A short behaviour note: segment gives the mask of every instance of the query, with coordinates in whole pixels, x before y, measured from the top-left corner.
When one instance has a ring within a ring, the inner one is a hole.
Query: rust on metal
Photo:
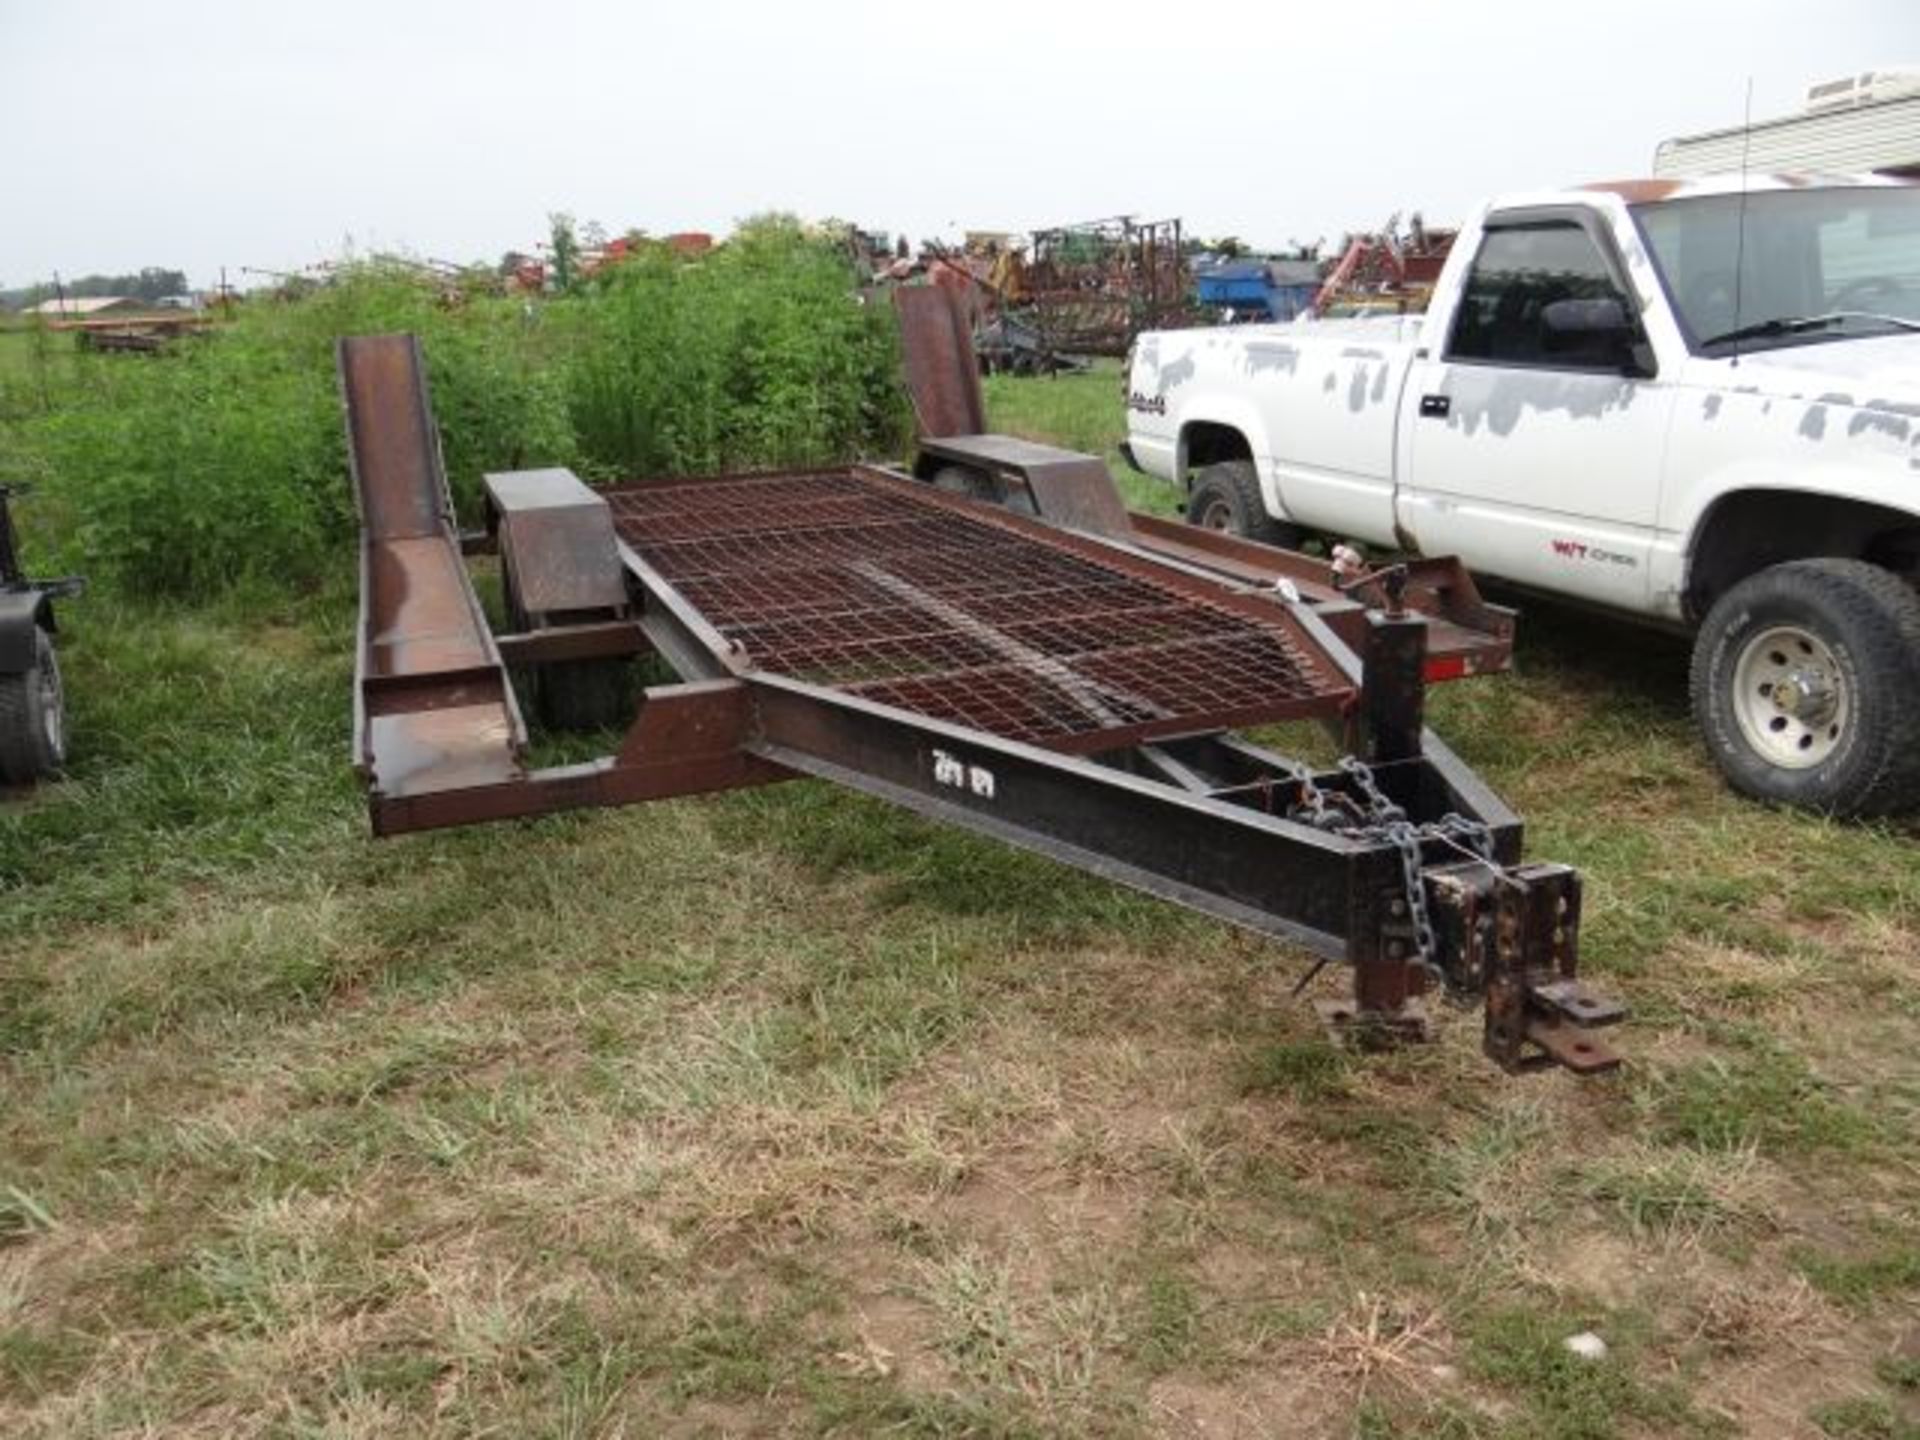
[[[428,403],[418,343],[411,335],[343,339],[337,356],[347,405],[349,463],[363,520],[361,619],[356,682],[356,761],[380,795],[400,796],[499,783],[520,778],[524,729],[502,662],[466,574]]]
[[[949,463],[988,473],[1008,489],[1022,492],[1033,513],[1060,527],[1118,540],[1129,540],[1133,534],[1130,518],[1105,462],[1096,457],[1006,435],[979,434],[922,440],[918,467],[923,474]]]
[[[647,653],[650,647],[642,628],[633,620],[616,620],[567,625],[496,637],[496,644],[503,661],[512,666],[563,663],[594,659],[629,658]]]
[[[1183,324],[1191,306],[1191,280],[1179,218],[1143,222],[1123,216],[1035,231],[1020,282],[1023,318],[1031,319],[1044,353],[1121,356],[1140,332]]]
[[[625,611],[627,604],[615,539],[604,501],[568,469],[545,469],[489,474],[483,478],[488,500],[489,529],[495,531],[503,563],[515,573],[517,595],[530,623],[542,617]]]
[[[1361,649],[1364,638],[1364,608],[1341,593],[1326,562],[1233,535],[1131,511],[1133,540],[1143,550],[1264,588],[1289,584],[1352,649]],[[1501,671],[1510,666],[1515,625],[1513,610],[1484,601],[1470,573],[1456,558],[1448,556],[1406,560],[1405,604],[1421,613],[1428,622],[1427,680],[1436,681]]]
[[[1589,183],[1578,188],[1593,192],[1614,194],[1631,204],[1653,203],[1670,198],[1686,186],[1685,180],[1662,178],[1633,178]]]
[[[510,607],[530,633],[496,643],[466,571],[432,425],[418,346],[410,337],[377,337],[341,345],[352,467],[363,518],[362,605],[354,732],[374,829],[385,834],[693,794],[814,775],[1032,850],[1352,965],[1355,987],[1342,1029],[1360,1040],[1423,1034],[1422,991],[1485,994],[1485,1051],[1505,1068],[1605,1069],[1618,1061],[1590,1032],[1622,1013],[1577,984],[1578,877],[1563,866],[1519,864],[1519,819],[1422,726],[1427,622],[1399,602],[1426,581],[1464,623],[1480,602],[1465,575],[1401,566],[1374,578],[1389,614],[1347,596],[1273,585],[1300,556],[1144,535],[1094,494],[1106,478],[1100,461],[996,437],[948,437],[946,459],[987,478],[998,505],[874,466],[636,483],[593,493],[566,472],[530,472],[490,482]],[[642,693],[618,749],[585,763],[530,770],[506,662],[548,668],[613,659],[650,646],[683,680]],[[1321,773],[1230,733],[1235,728],[1308,715],[1348,731],[1349,758]]]
[[[1094,752],[1157,736],[1336,712],[1352,692],[1278,607],[1249,611],[1233,598],[1093,546],[1075,547],[1071,534],[1021,529],[1018,519],[869,472],[851,471],[643,484],[606,491],[621,539],[728,641],[744,651],[744,667],[824,685],[904,710],[1059,750]]]
[[[367,530],[381,540],[436,536],[452,517],[437,437],[433,427],[417,339],[408,335],[379,335],[341,340],[338,355],[345,397],[350,460],[356,484],[356,494]]]
[[[957,299],[945,286],[899,286],[891,292],[901,334],[904,379],[914,411],[917,433],[924,436],[978,435],[987,428],[972,335]]]
[[[736,681],[702,681],[656,687],[643,692],[635,719],[617,754],[584,763],[527,772],[504,782],[482,782],[427,791],[375,792],[369,799],[374,832],[390,834],[547,814],[578,808],[616,806],[772,783],[791,778],[790,772],[746,749],[749,708],[745,686]]]

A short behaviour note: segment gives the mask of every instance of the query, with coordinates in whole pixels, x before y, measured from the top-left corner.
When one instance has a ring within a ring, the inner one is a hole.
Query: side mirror
[[[1631,335],[1633,327],[1621,302],[1613,298],[1564,299],[1547,303],[1540,312],[1542,325],[1549,336],[1571,341],[1624,340]]]
[[[1617,297],[1554,300],[1541,308],[1540,317],[1546,353],[1570,359],[1585,359],[1598,366],[1617,368],[1625,375],[1646,379],[1655,373],[1653,357],[1634,318]]]

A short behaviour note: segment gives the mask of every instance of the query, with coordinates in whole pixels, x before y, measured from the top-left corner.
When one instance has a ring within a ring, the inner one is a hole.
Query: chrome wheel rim
[[[1228,531],[1232,529],[1232,514],[1230,505],[1224,500],[1214,499],[1203,509],[1200,521],[1201,528],[1218,531]]]
[[[49,652],[39,670],[40,705],[43,731],[48,754],[57,762],[64,757],[64,721],[62,684],[57,662]]]
[[[1746,642],[1735,664],[1733,680],[1733,711],[1748,746],[1770,763],[1784,769],[1801,770],[1822,764],[1837,750],[1851,716],[1851,700],[1845,678],[1831,648],[1817,635],[1798,626],[1782,625],[1769,628]]]

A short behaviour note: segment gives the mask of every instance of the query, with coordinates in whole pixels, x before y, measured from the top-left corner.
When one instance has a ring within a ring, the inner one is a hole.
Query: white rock
[[[1563,1343],[1570,1352],[1584,1359],[1597,1360],[1605,1357],[1608,1350],[1607,1343],[1598,1335],[1589,1331],[1567,1337]]]

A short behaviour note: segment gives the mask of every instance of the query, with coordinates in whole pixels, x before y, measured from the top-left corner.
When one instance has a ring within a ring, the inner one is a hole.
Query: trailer
[[[65,764],[67,736],[64,691],[55,645],[56,624],[54,601],[82,594],[84,583],[81,579],[33,580],[25,575],[19,558],[11,511],[12,497],[24,493],[24,487],[0,485],[0,785],[25,786],[55,773]]]
[[[1301,949],[1314,963],[1351,966],[1352,997],[1322,1005],[1329,1024],[1359,1044],[1426,1035],[1428,993],[1482,1007],[1485,1053],[1509,1071],[1559,1065],[1587,1074],[1619,1063],[1596,1031],[1625,1013],[1577,979],[1581,880],[1568,866],[1522,860],[1522,821],[1423,724],[1427,681],[1503,668],[1511,651],[1512,614],[1484,603],[1460,566],[1431,560],[1336,584],[1319,561],[1127,512],[1101,460],[984,432],[965,328],[951,308],[913,300],[905,348],[923,435],[914,463],[643,480],[595,489],[557,468],[486,476],[485,531],[459,532],[442,467],[418,341],[406,334],[349,338],[339,348],[352,474],[363,523],[353,748],[376,835],[766,785],[804,777],[828,781],[1126,884]],[[581,723],[616,722],[619,741],[588,763],[530,766],[523,699]],[[1318,770],[1252,740],[1243,730],[1302,718],[1322,721],[1344,739],[1346,758]],[[511,633],[491,630],[465,557],[495,551]],[[625,697],[613,681],[638,654],[656,657],[676,678]]]
[[[1876,174],[1905,179],[1920,178],[1920,70],[1904,68],[1849,75],[1809,87],[1802,111],[1661,141],[1653,156],[1653,175],[1663,178],[1696,177],[1718,173]]]

